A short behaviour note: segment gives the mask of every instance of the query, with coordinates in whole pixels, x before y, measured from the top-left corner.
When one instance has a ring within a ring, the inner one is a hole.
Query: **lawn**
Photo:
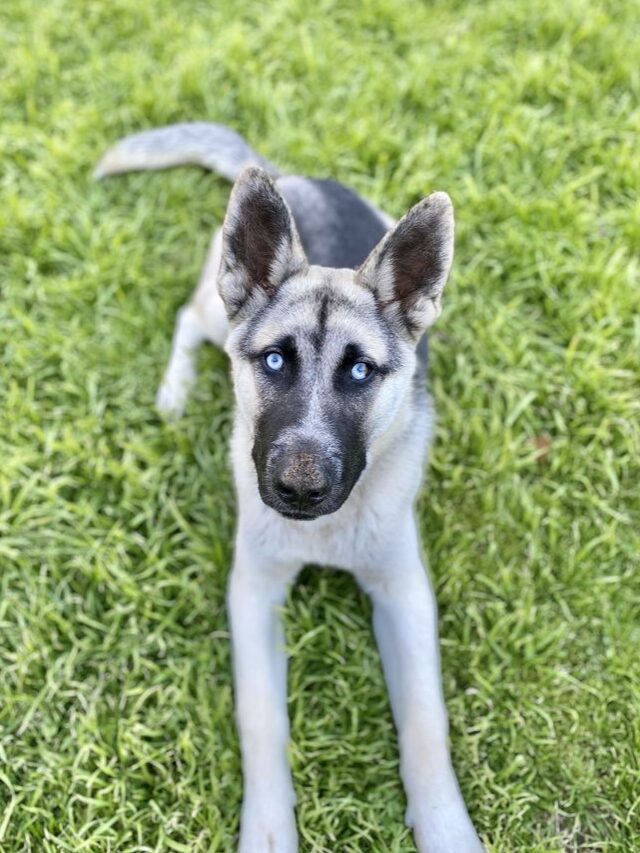
[[[154,412],[153,398],[168,351],[174,316],[195,282],[210,234],[223,216],[229,186],[197,168],[128,176],[95,184],[90,172],[107,145],[125,133],[178,120],[207,119],[229,123],[286,171],[339,178],[396,215],[433,189],[448,190],[458,211],[457,256],[443,314],[432,336],[431,386],[439,413],[437,438],[418,512],[439,602],[444,674],[454,761],[472,817],[490,851],[632,851],[640,849],[640,147],[639,4],[633,0],[403,2],[399,0],[246,2],[3,0],[0,10],[0,452],[0,847],[1,851],[233,851],[241,794],[238,744],[233,722],[229,640],[224,598],[234,527],[234,498],[227,459],[232,396],[225,355],[209,347],[185,418],[165,426]],[[371,633],[369,603],[345,574],[308,568],[292,592],[286,612],[294,768],[302,853],[397,853],[416,850],[407,828],[390,710]]]

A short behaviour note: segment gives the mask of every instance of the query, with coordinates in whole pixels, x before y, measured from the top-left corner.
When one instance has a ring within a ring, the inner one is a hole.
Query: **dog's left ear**
[[[417,341],[425,330],[437,319],[441,310],[441,296],[448,277],[453,257],[454,231],[453,205],[445,192],[435,192],[414,206],[380,242],[373,250],[356,274],[356,281],[373,292],[386,315],[411,341]]]
[[[273,296],[280,285],[288,278],[307,269],[308,265],[290,210],[271,179],[263,169],[252,167],[245,170],[235,183],[228,206],[223,228],[222,254],[218,280],[218,288],[230,320],[237,320],[246,316],[262,303]]]

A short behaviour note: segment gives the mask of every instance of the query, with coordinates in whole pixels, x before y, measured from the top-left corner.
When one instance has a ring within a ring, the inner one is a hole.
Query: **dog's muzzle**
[[[336,499],[341,491],[339,482],[339,467],[337,461],[309,442],[273,449],[267,468],[267,475],[260,484],[261,496],[266,503],[286,517],[297,519],[311,519],[332,512],[343,502]]]

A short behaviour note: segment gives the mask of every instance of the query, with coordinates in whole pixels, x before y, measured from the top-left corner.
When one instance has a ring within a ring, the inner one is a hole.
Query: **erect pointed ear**
[[[218,287],[230,320],[236,320],[248,315],[262,303],[274,295],[278,287],[290,276],[304,271],[308,266],[289,208],[265,171],[253,167],[245,170],[235,183],[228,206],[223,228],[222,251],[218,282]]]
[[[417,341],[424,330],[434,322],[441,312],[441,296],[448,277],[453,257],[454,225],[453,205],[445,192],[436,192],[416,204],[376,246],[356,274],[356,281],[373,292],[386,315],[402,333],[413,341]]]

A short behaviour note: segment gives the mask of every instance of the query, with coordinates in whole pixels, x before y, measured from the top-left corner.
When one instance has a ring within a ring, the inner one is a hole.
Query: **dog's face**
[[[439,314],[441,294],[451,265],[453,242],[453,214],[448,196],[437,193],[417,205],[387,234],[358,271],[308,266],[288,207],[269,178],[259,169],[248,169],[235,185],[225,221],[219,287],[232,327],[227,347],[232,360],[238,408],[253,438],[252,454],[262,501],[288,518],[311,519],[336,511],[344,503],[370,459],[372,449],[398,417],[411,393],[417,340]]]

